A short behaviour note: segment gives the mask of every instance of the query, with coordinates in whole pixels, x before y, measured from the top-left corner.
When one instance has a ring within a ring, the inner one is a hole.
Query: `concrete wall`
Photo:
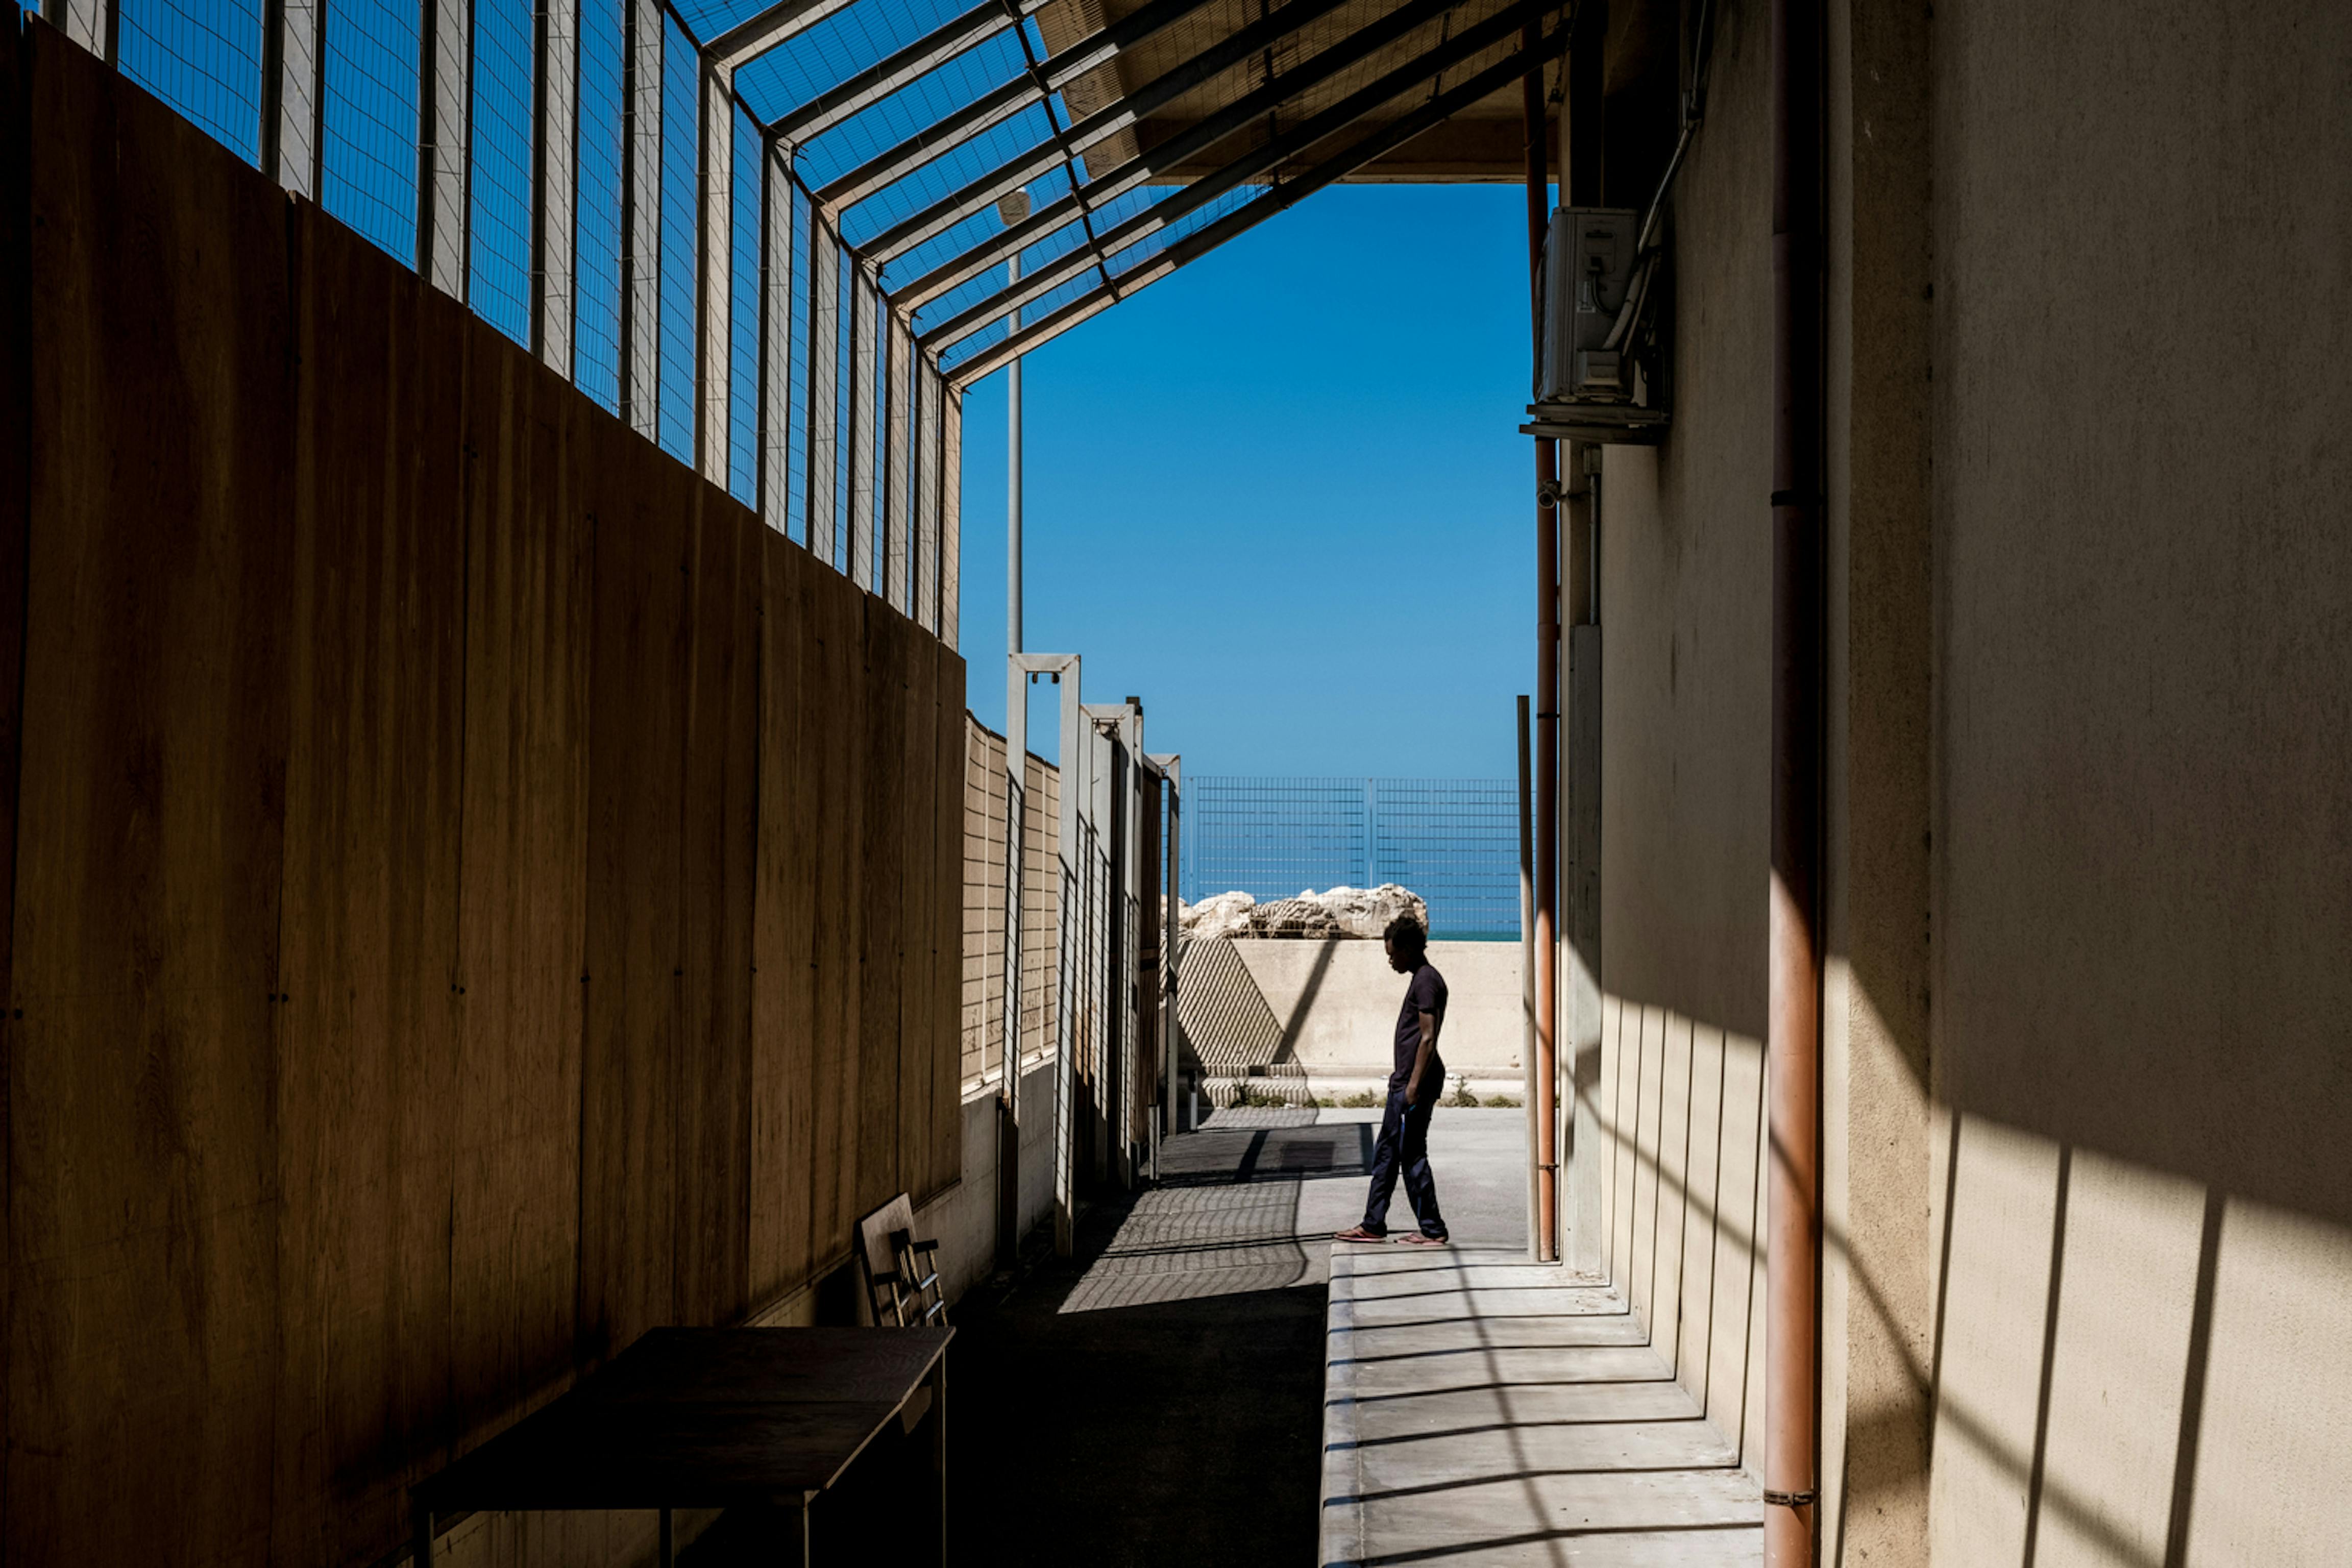
[[[1246,984],[1206,1011],[1207,988],[1186,994],[1188,1044],[1217,1070],[1223,1044],[1259,1064],[1296,1064],[1318,1092],[1344,1091],[1386,1078],[1392,1066],[1392,1046],[1405,981],[1389,967],[1381,942],[1366,940],[1250,940],[1217,942],[1237,959]],[[1434,942],[1429,957],[1447,981],[1450,1001],[1440,1049],[1451,1071],[1481,1080],[1481,1088],[1516,1092],[1521,1078],[1525,1028],[1520,945],[1515,942]],[[1186,978],[1190,987],[1214,956],[1201,943],[1199,962]]]
[[[11,1563],[380,1563],[405,1541],[407,1485],[510,1424],[655,1324],[737,1321],[772,1308],[846,1254],[854,1218],[902,1189],[926,1199],[955,1180],[963,667],[950,651],[631,433],[495,331],[43,26],[0,54],[0,835],[5,867],[6,1490],[0,1551]],[[647,1521],[478,1526],[487,1561],[594,1561],[645,1552]]]
[[[1829,958],[1825,975],[1822,1555],[1830,1563],[2333,1563],[2352,1523],[2352,1367],[2338,1351],[2352,1325],[2352,226],[2342,172],[2352,165],[2352,13],[2312,4],[2234,12],[1961,3],[1830,6]],[[1603,496],[1604,752],[1604,1249],[1644,1321],[1717,1421],[1758,1436],[1760,1397],[1724,1398],[1754,1354],[1756,1122],[1767,902],[1769,342],[1766,14],[1725,7],[1709,115],[1676,196],[1676,427],[1659,452],[1611,451]],[[2217,254],[2243,272],[2242,287],[2209,286]]]
[[[1937,9],[1933,55],[1935,779],[1933,1086],[1944,1111],[1932,1166],[1945,1327],[1935,1433],[1932,1545],[1948,1562],[2039,1550],[2038,1562],[2340,1562],[2352,1524],[2352,390],[2351,11],[2322,3],[2211,12],[2107,1],[2063,8],[1971,0]],[[2205,258],[2225,248],[2245,271],[2244,287],[2210,290]],[[2112,86],[2086,95],[2073,61],[2112,61]]]
[[[1583,1121],[1601,1146],[1571,1145],[1571,1178],[1600,1188],[1567,1208],[1591,1235],[1568,1237],[1565,1255],[1583,1268],[1604,1262],[1681,1379],[1751,1464],[1760,1451],[1762,1293],[1757,1249],[1764,985],[1769,532],[1761,500],[1769,489],[1770,385],[1769,31],[1762,5],[1735,5],[1720,10],[1708,119],[1680,177],[1675,207],[1675,425],[1659,448],[1607,447],[1601,479],[1602,719],[1601,1045]]]

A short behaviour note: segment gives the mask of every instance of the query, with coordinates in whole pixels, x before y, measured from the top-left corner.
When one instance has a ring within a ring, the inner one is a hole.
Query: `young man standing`
[[[1387,1239],[1386,1215],[1400,1173],[1419,1227],[1397,1239],[1413,1245],[1444,1245],[1449,1235],[1438,1206],[1427,1151],[1427,1129],[1446,1075],[1436,1047],[1447,1005],[1446,983],[1426,958],[1427,932],[1417,918],[1403,914],[1391,922],[1383,934],[1388,960],[1393,971],[1410,977],[1395,1034],[1393,1069],[1389,1080],[1387,1103],[1374,1155],[1365,1216],[1360,1225],[1336,1234],[1341,1241],[1375,1242]]]

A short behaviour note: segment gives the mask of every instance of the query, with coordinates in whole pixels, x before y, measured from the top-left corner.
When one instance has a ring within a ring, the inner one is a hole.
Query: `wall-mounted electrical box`
[[[1633,280],[1639,214],[1629,210],[1563,207],[1553,211],[1547,237],[1544,275],[1544,366],[1540,402],[1631,401],[1633,389],[1623,332],[1612,341]]]

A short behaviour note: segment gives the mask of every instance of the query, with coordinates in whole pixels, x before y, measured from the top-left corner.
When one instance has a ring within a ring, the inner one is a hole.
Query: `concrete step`
[[[1499,1249],[1347,1247],[1332,1247],[1328,1315],[1321,1560],[1325,1567],[1440,1562],[1449,1564],[1577,1563],[1581,1568],[1727,1568],[1761,1563],[1761,1507],[1757,1482],[1730,1440],[1708,1423],[1614,1292]]]

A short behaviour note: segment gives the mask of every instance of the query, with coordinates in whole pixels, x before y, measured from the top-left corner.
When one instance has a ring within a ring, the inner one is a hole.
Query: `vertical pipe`
[[[1556,1100],[1557,1071],[1556,1031],[1559,961],[1556,934],[1559,748],[1559,553],[1554,499],[1558,469],[1555,443],[1538,438],[1536,445],[1538,638],[1536,781],[1538,790],[1533,895],[1536,964],[1537,1167],[1537,1259],[1549,1262],[1558,1258]],[[1533,347],[1530,384],[1540,377],[1542,272],[1548,178],[1538,24],[1532,19],[1523,26],[1522,46],[1531,64],[1523,84]]]
[[[1008,1271],[1017,1266],[1021,1212],[1019,1187],[1022,1109],[1020,1096],[1024,851],[1024,833],[1027,713],[1026,673],[1017,647],[1008,653],[1005,760],[1007,814],[1005,836],[1001,1040],[998,1131],[998,1264]]]
[[[1772,0],[1775,411],[1774,415],[1771,861],[1769,952],[1769,1181],[1768,1215],[1767,1427],[1764,1463],[1766,1560],[1770,1568],[1808,1568],[1813,1560],[1818,1324],[1821,960],[1818,941],[1823,641],[1821,443],[1822,439],[1820,45],[1818,0]]]
[[[1516,727],[1518,769],[1519,894],[1522,931],[1523,1098],[1527,1124],[1527,1169],[1526,1212],[1529,1260],[1538,1260],[1538,1148],[1537,1035],[1535,1004],[1535,972],[1538,952],[1534,932],[1532,878],[1533,845],[1529,722],[1529,700],[1524,693],[1517,698]]]
[[[1008,447],[1007,450],[1008,563],[1008,635],[1010,651],[1018,652],[1023,648],[1024,587],[1023,535],[1024,472],[1023,468],[1023,364],[1017,355],[1008,367]],[[1020,258],[1017,250],[1008,262],[1008,285],[1017,285],[1020,274]],[[1021,324],[1018,308],[1010,313],[1008,334],[1018,334]]]
[[[1162,938],[1163,990],[1163,1121],[1169,1132],[1175,1129],[1181,1024],[1180,1001],[1181,895],[1181,756],[1171,756],[1166,763],[1167,837],[1165,847],[1165,912]]]

